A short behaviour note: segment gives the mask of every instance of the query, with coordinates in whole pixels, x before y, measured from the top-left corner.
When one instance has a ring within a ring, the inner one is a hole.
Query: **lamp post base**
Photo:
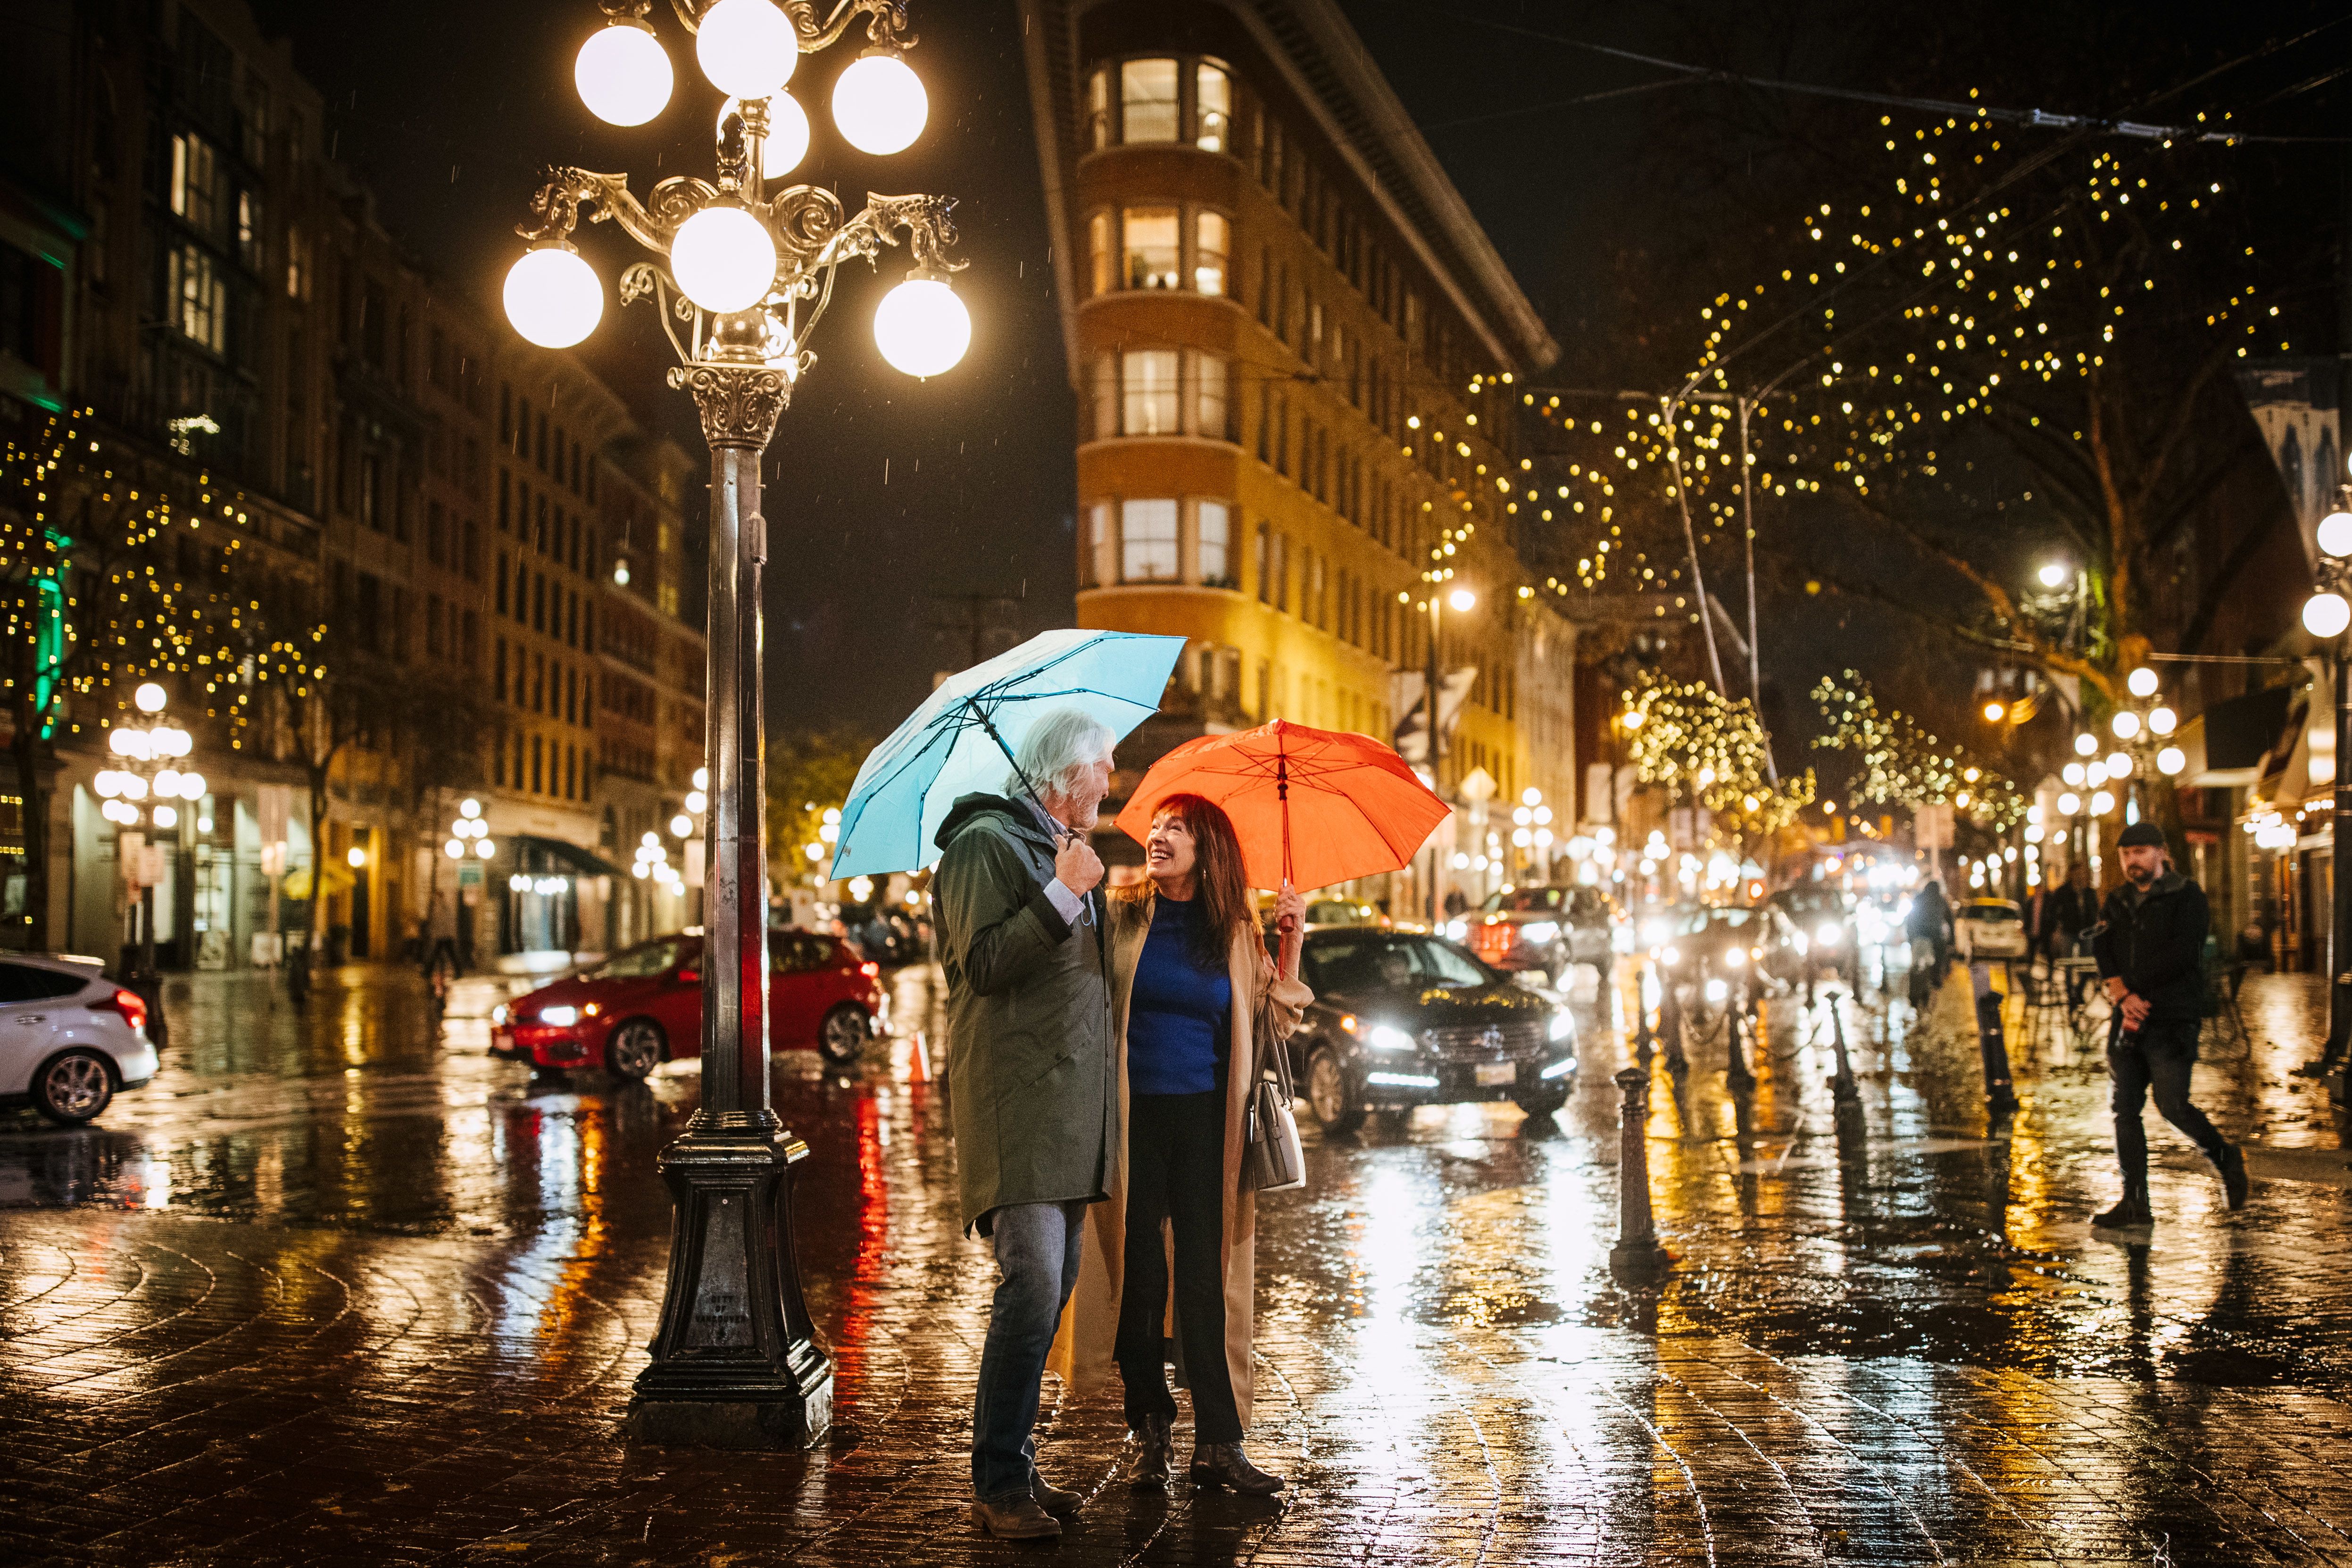
[[[1654,1240],[1615,1244],[1610,1250],[1610,1263],[1612,1274],[1622,1280],[1634,1281],[1654,1281],[1668,1272],[1672,1265],[1672,1256]]]
[[[659,1165],[675,1203],[673,1243],[662,1319],[651,1346],[652,1363],[638,1377],[625,1422],[629,1439],[653,1445],[766,1449],[811,1447],[831,1425],[832,1364],[815,1341],[801,1293],[791,1226],[791,1167],[809,1152],[798,1138],[746,1125],[690,1131],[664,1152]]]

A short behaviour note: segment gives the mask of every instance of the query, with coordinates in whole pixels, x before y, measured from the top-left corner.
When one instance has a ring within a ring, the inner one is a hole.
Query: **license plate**
[[[1517,1077],[1517,1063],[1506,1061],[1477,1064],[1475,1070],[1475,1082],[1481,1086],[1494,1086],[1514,1083]]]

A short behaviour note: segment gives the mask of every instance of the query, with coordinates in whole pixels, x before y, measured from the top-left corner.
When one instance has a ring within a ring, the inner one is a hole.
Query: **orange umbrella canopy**
[[[1236,829],[1252,885],[1272,888],[1286,880],[1302,890],[1402,868],[1450,810],[1390,746],[1362,735],[1321,730],[1278,719],[1244,732],[1200,737],[1173,749],[1150,768],[1117,820],[1118,826],[1141,843],[1161,802],[1174,795],[1197,794],[1223,808]]]

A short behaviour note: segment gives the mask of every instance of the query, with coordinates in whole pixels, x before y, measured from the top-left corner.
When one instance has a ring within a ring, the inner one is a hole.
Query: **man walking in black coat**
[[[2223,1181],[2229,1208],[2242,1208],[2248,1192],[2243,1156],[2188,1099],[2203,1011],[2202,956],[2210,920],[2207,900],[2200,886],[2170,868],[2165,839],[2155,824],[2144,821],[2126,828],[2118,840],[2118,858],[2126,880],[2107,896],[2093,946],[2107,997],[2117,1011],[2109,1046],[2116,1146],[2126,1187],[2120,1203],[2092,1221],[2097,1227],[2114,1228],[2151,1224],[2142,1106],[2152,1090],[2158,1112],[2211,1158]]]

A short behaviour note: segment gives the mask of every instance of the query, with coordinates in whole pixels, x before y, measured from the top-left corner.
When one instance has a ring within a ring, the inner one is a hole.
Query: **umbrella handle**
[[[1276,925],[1280,936],[1278,968],[1283,979],[1296,979],[1303,946],[1303,923],[1295,916],[1286,916]],[[1287,893],[1292,890],[1286,877],[1281,891]]]

